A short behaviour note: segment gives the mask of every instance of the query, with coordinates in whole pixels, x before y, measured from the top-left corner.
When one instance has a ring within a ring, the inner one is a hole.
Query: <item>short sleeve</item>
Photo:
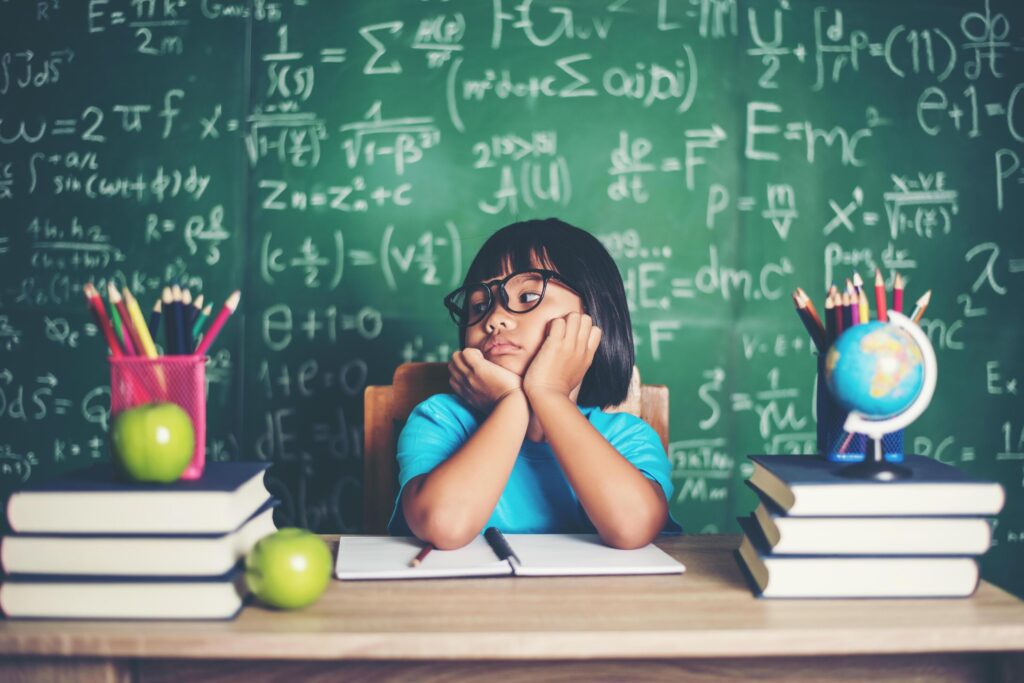
[[[477,426],[477,419],[464,403],[453,394],[438,394],[427,399],[414,408],[399,436],[396,453],[399,470],[398,478],[399,488],[391,518],[388,525],[389,532],[396,535],[407,535],[411,533],[405,521],[400,504],[402,493],[407,483],[414,478],[430,472],[454,453],[466,442]]]
[[[612,446],[643,474],[660,486],[664,493],[666,501],[671,505],[674,491],[671,474],[671,465],[657,432],[647,422],[636,416],[625,413],[603,414],[609,420],[603,429],[599,429]],[[682,529],[670,514],[664,532],[678,532]]]

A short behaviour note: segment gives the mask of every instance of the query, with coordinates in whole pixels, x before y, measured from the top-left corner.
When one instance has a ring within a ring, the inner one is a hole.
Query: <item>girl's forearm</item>
[[[409,483],[402,497],[403,511],[411,531],[422,540],[430,542],[440,549],[450,549],[463,546],[479,533],[492,513],[507,483],[525,435],[529,419],[529,406],[522,392],[518,391],[500,400],[478,429],[458,451],[431,472]]]
[[[659,486],[645,476],[608,442],[580,412],[577,406],[567,396],[551,393],[529,396],[530,406],[539,421],[563,471],[590,519],[604,542],[614,547],[629,548],[641,547],[651,542],[664,526],[668,512],[667,503]]]

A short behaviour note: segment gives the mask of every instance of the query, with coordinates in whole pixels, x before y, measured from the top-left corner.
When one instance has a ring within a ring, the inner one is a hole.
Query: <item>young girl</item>
[[[659,532],[679,530],[667,513],[672,494],[670,465],[657,434],[644,420],[629,414],[601,412],[626,398],[635,357],[624,287],[616,265],[601,243],[587,232],[556,219],[524,221],[504,227],[487,240],[471,264],[463,285],[445,298],[445,304],[460,333],[460,348],[449,361],[451,393],[435,395],[414,408],[397,443],[400,491],[388,529],[394,534],[412,534],[442,550],[465,546],[486,527],[495,526],[507,533],[595,533],[610,546],[630,549],[648,544]]]

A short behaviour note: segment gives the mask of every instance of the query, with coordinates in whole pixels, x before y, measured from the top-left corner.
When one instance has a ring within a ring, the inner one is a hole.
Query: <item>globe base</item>
[[[912,472],[908,468],[884,461],[880,462],[870,461],[865,461],[841,468],[837,471],[837,475],[853,479],[860,479],[887,482],[901,480],[912,476]]]
[[[843,467],[838,470],[837,474],[846,478],[868,480],[879,482],[890,482],[905,479],[912,476],[912,472],[909,468],[887,461],[882,454],[881,442],[876,439],[871,439],[872,448],[874,455],[873,459],[867,459],[861,462]]]

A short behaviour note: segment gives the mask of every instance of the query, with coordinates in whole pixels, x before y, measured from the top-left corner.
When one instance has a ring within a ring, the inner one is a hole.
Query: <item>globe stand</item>
[[[912,471],[908,468],[887,461],[883,458],[881,439],[871,438],[873,454],[872,459],[863,461],[840,468],[836,473],[840,476],[853,479],[866,479],[881,482],[887,482],[905,479],[912,476]]]
[[[937,371],[937,365],[934,350],[929,340],[920,327],[905,316],[894,311],[888,311],[888,323],[906,331],[921,351],[924,373],[922,387],[919,393],[904,411],[894,416],[881,419],[873,418],[852,409],[844,422],[843,429],[850,434],[866,434],[872,441],[872,457],[861,462],[841,468],[836,472],[841,476],[854,479],[868,479],[880,482],[887,482],[901,480],[912,476],[912,471],[906,467],[886,461],[883,454],[882,439],[885,435],[905,428],[920,416],[930,402],[935,390]]]

